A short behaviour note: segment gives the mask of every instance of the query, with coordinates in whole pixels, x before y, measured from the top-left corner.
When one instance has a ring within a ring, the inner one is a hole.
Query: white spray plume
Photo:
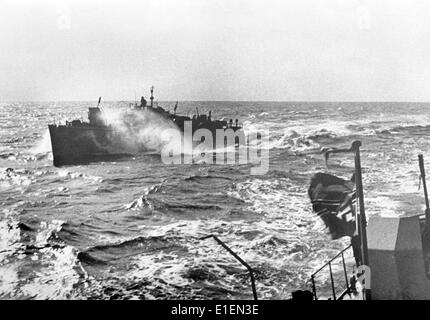
[[[161,153],[166,147],[170,150],[181,150],[182,138],[182,133],[173,122],[150,110],[131,110],[104,108],[103,110],[102,117],[108,125],[111,125],[115,132],[113,139],[113,146],[116,152],[121,151],[131,153],[135,153],[149,151],[153,151]]]
[[[36,145],[30,149],[30,152],[35,155],[44,154],[46,154],[52,151],[51,145],[51,141],[50,137],[49,132],[47,129],[43,134],[42,138],[39,140],[38,140]]]

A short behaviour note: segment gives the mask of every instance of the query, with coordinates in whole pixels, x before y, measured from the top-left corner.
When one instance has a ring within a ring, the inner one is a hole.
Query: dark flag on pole
[[[329,231],[333,239],[337,239],[346,236],[354,237],[356,228],[355,215],[355,208],[356,194],[355,192],[354,175],[351,181],[345,180],[329,174],[323,173],[316,173],[312,178],[308,193],[311,200],[314,212],[322,219]]]

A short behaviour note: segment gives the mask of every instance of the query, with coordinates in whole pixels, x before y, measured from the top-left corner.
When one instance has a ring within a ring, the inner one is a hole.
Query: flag
[[[312,203],[313,211],[322,219],[329,231],[333,239],[337,239],[346,236],[354,237],[355,231],[355,203],[356,197],[354,179],[350,181],[339,178],[335,176],[324,173],[316,173],[312,178],[308,193]]]

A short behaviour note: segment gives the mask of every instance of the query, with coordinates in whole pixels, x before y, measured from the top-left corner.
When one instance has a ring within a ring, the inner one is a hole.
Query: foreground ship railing
[[[249,273],[251,281],[251,285],[253,293],[254,300],[258,300],[257,298],[257,294],[255,284],[255,280],[252,268],[241,258],[230,248],[222,241],[216,236],[214,235],[209,235],[201,238],[200,239],[200,240],[204,240],[210,238],[212,238],[225,249],[243,265],[245,266]]]
[[[312,286],[312,292],[314,300],[318,300],[316,281],[317,276],[321,274],[322,272],[326,271],[327,266],[328,267],[330,278],[330,282],[332,294],[332,300],[342,300],[345,295],[350,295],[353,288],[348,278],[347,269],[345,259],[345,252],[352,248],[352,245],[349,245],[337,254],[337,255],[327,262],[321,267],[311,275],[310,279]],[[333,273],[332,264],[339,258],[341,259],[345,284],[345,288],[338,297],[336,294],[336,287]]]
[[[356,260],[356,269],[348,283],[348,272],[349,262],[346,258],[346,253],[350,246],[340,252],[312,274],[309,281],[312,285],[312,291],[306,291],[311,296],[297,295],[298,298],[303,297],[318,300],[326,299],[333,300],[345,299],[348,294],[350,299],[401,300],[428,300],[430,296],[429,266],[430,262],[430,207],[426,183],[423,155],[419,155],[420,179],[424,190],[425,206],[425,214],[417,214],[387,217],[372,215],[368,225],[363,225],[365,231],[369,233],[368,246],[364,247],[369,259],[369,263],[363,264],[363,246],[360,255],[356,257],[357,249],[352,242],[353,253]],[[341,262],[342,268],[333,268],[337,260]],[[343,291],[339,294],[339,283],[343,283],[345,280]],[[322,276],[323,284],[318,283]],[[370,287],[373,293],[370,297]]]
[[[353,153],[355,165],[354,172],[357,202],[356,200],[355,221],[358,243],[356,246],[358,257],[355,257],[358,264],[365,266],[368,266],[368,252],[367,233],[366,229],[367,225],[367,221],[365,212],[363,188],[361,162],[360,153],[361,141],[354,141],[350,148],[339,149],[333,148],[329,148],[322,151],[327,164],[330,154],[341,153]],[[353,246],[351,244],[340,252],[333,258],[312,274],[310,280],[312,284],[313,298],[317,300],[316,286],[315,279],[316,275],[328,267],[330,276],[332,296],[333,300],[341,300],[345,295],[350,293],[351,287],[348,280],[348,276],[346,268],[344,253]],[[332,263],[339,258],[343,259],[342,260],[343,271],[345,279],[346,287],[338,298],[336,295],[336,291],[333,274]],[[370,290],[369,288],[364,287],[364,297],[367,301],[371,299]],[[357,254],[354,251],[354,256]]]

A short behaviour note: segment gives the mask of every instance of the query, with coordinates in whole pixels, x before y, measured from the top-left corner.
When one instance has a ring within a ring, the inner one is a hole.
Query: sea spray
[[[51,142],[49,132],[48,130],[45,130],[43,134],[41,139],[36,143],[36,145],[31,148],[30,151],[33,155],[38,155],[50,153],[52,149],[51,148]]]
[[[179,150],[181,149],[182,134],[174,123],[149,110],[142,111],[132,110],[117,110],[109,108],[103,110],[103,120],[114,129],[115,133],[112,138],[114,151],[122,151],[134,153],[149,151],[162,152],[165,148]]]

